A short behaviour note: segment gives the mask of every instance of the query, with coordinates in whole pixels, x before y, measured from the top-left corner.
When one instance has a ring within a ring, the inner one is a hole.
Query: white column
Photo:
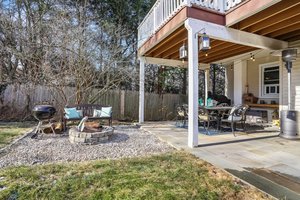
[[[198,62],[198,36],[196,36],[196,33],[194,28],[189,24],[189,20],[185,21],[185,25],[188,31],[188,74],[189,78],[188,89],[188,140],[188,146],[192,148],[198,146]]]
[[[247,69],[247,61],[236,60],[235,62],[234,60],[234,103],[235,105],[240,104],[242,104],[242,97],[245,92],[246,83]]]
[[[144,92],[145,94],[144,90],[145,70],[145,61],[144,57],[141,57],[139,58],[140,62],[140,82],[139,89],[140,87],[139,94],[139,123],[143,123],[144,121]]]
[[[206,107],[207,105],[208,94],[209,86],[209,77],[210,79],[209,72],[210,72],[209,69],[205,69],[205,101],[204,99]]]
[[[227,68],[226,66],[225,73],[225,96],[227,96],[230,100],[231,98],[231,100],[233,104],[234,98],[234,77],[233,66],[228,66]]]

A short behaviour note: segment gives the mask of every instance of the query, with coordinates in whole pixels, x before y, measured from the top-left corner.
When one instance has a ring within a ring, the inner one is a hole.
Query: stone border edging
[[[15,144],[26,137],[32,134],[33,136],[35,128],[33,128],[33,129],[29,131],[24,133],[22,136],[17,138],[10,143],[4,147],[0,149],[0,155],[6,152]]]

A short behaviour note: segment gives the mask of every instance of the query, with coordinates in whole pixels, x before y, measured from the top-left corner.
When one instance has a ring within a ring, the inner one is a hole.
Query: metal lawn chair
[[[234,131],[237,123],[241,123],[242,125],[243,131],[245,131],[246,112],[248,110],[249,106],[247,105],[237,105],[232,108],[227,118],[221,119],[221,124],[224,123],[229,123],[231,126],[231,130],[234,136],[236,136]]]

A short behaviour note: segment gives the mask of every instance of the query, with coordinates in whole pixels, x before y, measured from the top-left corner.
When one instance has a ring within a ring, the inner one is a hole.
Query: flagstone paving
[[[200,158],[209,162],[218,167],[222,168],[236,176],[242,179],[264,191],[278,198],[295,199],[300,199],[300,140],[296,141],[288,140],[278,137],[279,131],[276,129],[269,128],[262,132],[247,133],[238,132],[236,138],[230,133],[215,134],[211,136],[199,133],[199,147],[191,149],[187,145],[187,128],[177,128],[174,122],[149,122],[144,124],[140,127],[157,135],[160,139],[165,141],[176,148],[186,150]]]

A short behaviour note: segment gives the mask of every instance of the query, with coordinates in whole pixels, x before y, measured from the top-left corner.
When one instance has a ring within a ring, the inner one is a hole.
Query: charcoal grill
[[[53,125],[50,121],[51,117],[52,119],[53,117],[56,112],[56,110],[54,106],[50,105],[36,105],[32,110],[32,114],[39,122],[35,130],[35,133],[44,133],[43,130],[44,126],[46,126],[50,127],[53,133],[55,133],[54,128],[53,130]],[[47,122],[47,124],[43,125],[43,122]]]

